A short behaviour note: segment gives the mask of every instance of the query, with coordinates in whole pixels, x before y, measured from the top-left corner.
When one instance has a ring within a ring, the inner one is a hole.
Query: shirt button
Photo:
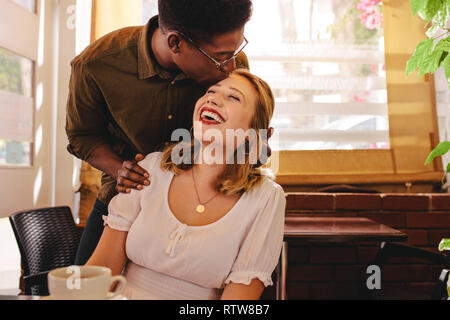
[[[174,117],[171,115],[169,115],[168,118],[170,120]]]

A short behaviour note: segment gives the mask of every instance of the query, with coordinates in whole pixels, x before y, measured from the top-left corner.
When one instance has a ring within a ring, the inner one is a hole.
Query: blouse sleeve
[[[278,262],[281,251],[284,233],[284,226],[286,201],[284,191],[280,186],[276,185],[262,210],[254,222],[245,238],[229,275],[225,281],[225,285],[231,282],[249,285],[253,278],[257,278],[263,283],[265,287],[273,285],[271,276]]]
[[[140,190],[132,189],[130,193],[120,193],[114,197],[113,197],[108,206],[108,216],[103,216],[104,226],[108,225],[111,229],[122,231],[128,231],[141,210],[141,198],[145,188],[151,188],[151,183],[149,187],[144,187],[144,190]],[[158,153],[152,153],[139,163],[139,165],[148,171],[150,175],[150,182],[152,178],[152,170],[158,159]]]

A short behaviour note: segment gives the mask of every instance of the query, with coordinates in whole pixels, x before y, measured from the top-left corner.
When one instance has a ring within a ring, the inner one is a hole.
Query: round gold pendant
[[[203,205],[199,204],[196,208],[196,211],[199,213],[203,213],[205,211],[205,207]]]

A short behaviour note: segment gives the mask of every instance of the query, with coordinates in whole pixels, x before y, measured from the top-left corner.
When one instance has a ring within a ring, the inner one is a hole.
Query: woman
[[[215,161],[208,161],[200,151],[203,161],[198,161],[199,154],[194,152],[188,158],[194,162],[177,164],[173,157],[176,144],[163,151],[150,154],[139,164],[150,173],[151,184],[141,191],[133,190],[128,194],[118,194],[109,205],[109,214],[105,219],[105,228],[98,246],[87,264],[108,266],[116,274],[123,272],[128,282],[125,296],[130,299],[259,299],[265,287],[272,284],[271,275],[277,263],[281,250],[284,226],[285,197],[282,188],[253,163],[249,154],[245,154],[245,163],[230,159],[226,154],[226,144],[219,139],[200,139],[201,151],[214,147],[225,152],[215,152]],[[195,125],[194,136],[204,137],[209,132],[221,133],[225,138],[227,130],[255,130],[268,129],[274,106],[274,99],[270,88],[264,81],[244,70],[235,70],[228,78],[212,86],[196,104],[193,117],[194,123],[202,123],[202,135]],[[256,141],[256,148],[261,149],[260,139]],[[234,148],[234,157],[239,149]],[[196,143],[190,146],[195,150]]]

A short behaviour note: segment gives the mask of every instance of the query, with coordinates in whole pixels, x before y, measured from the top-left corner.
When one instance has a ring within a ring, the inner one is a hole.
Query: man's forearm
[[[109,145],[101,145],[94,149],[94,150],[86,161],[92,166],[114,178],[117,179],[118,172],[122,165],[123,161],[112,149]]]

